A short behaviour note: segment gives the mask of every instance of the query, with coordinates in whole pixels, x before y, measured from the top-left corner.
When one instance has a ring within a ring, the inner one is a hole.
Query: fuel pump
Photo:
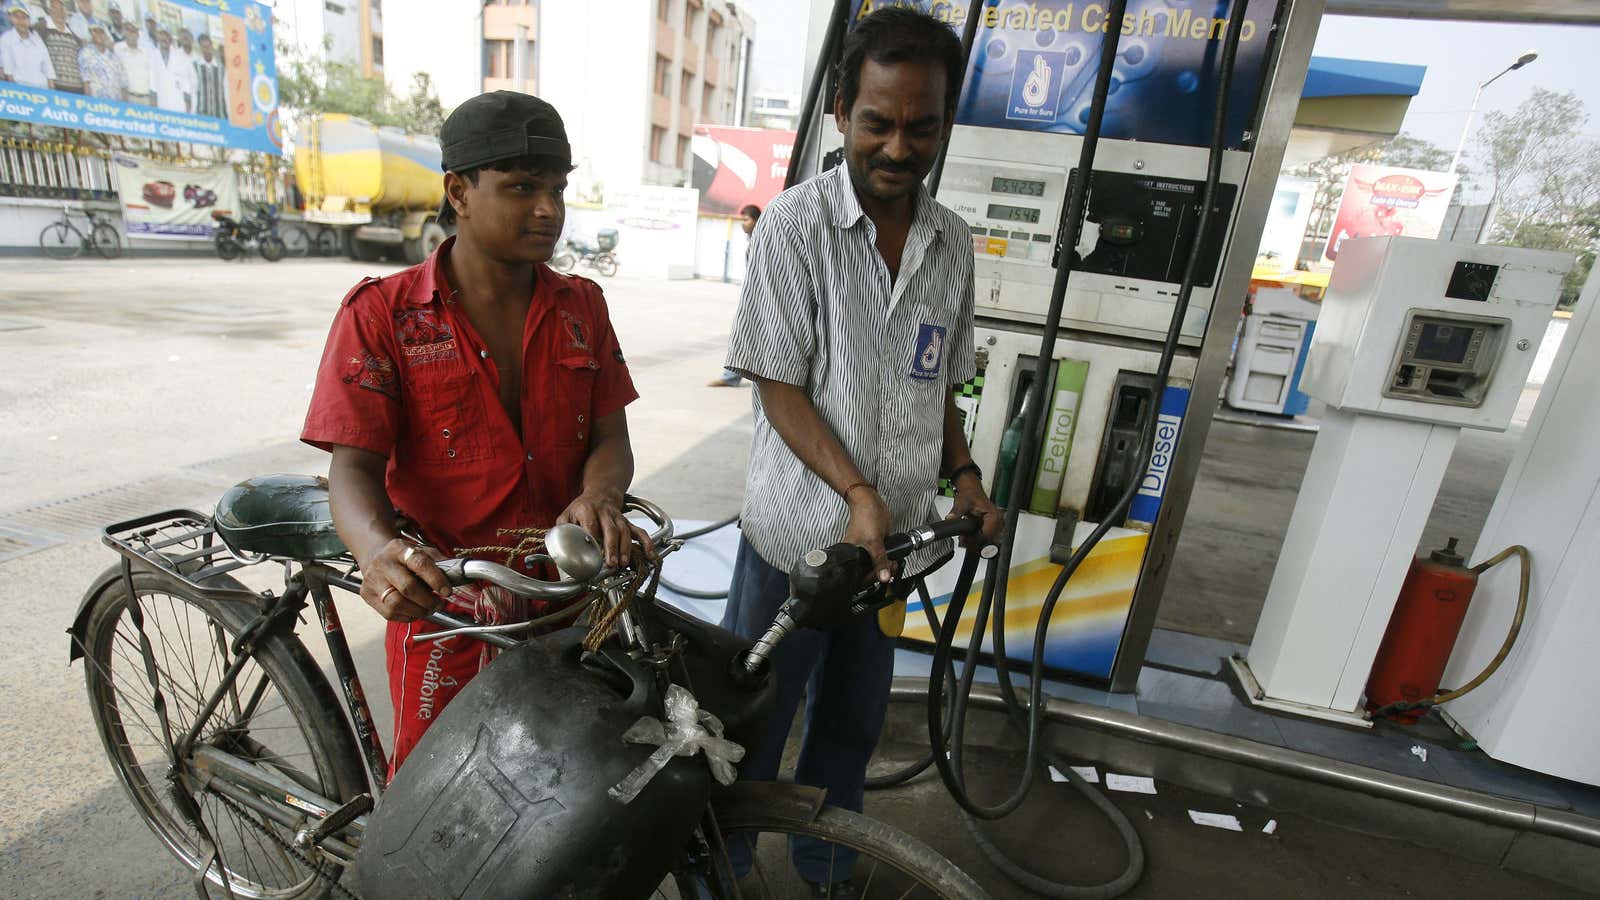
[[[1105,885],[1079,886],[1046,883],[1004,858],[975,825],[1018,808],[1046,754],[1040,741],[1043,676],[1049,669],[1097,679],[1127,691],[1135,681],[1164,578],[1165,551],[1147,572],[1147,550],[1173,542],[1189,486],[1176,481],[1191,390],[1206,375],[1190,453],[1196,453],[1212,409],[1227,337],[1231,335],[1254,251],[1321,4],[1270,0],[1123,0],[1102,4],[979,0],[966,9],[939,2],[929,7],[969,38],[967,74],[952,137],[930,183],[972,230],[982,378],[960,392],[976,402],[967,421],[975,459],[988,461],[991,495],[1002,468],[1010,468],[1005,539],[978,586],[975,555],[922,594],[927,631],[906,633],[935,645],[929,690],[930,755],[989,858],[1025,887],[1053,896],[1116,896],[1137,881],[1143,858],[1135,831],[1108,802],[1102,805],[1129,844],[1130,871]],[[1012,717],[1026,735],[1028,759],[1015,792],[995,805],[977,802],[966,791],[960,764],[965,703],[980,653],[992,653]],[[853,19],[870,11],[871,2],[839,0],[825,29],[790,171],[796,181],[830,164],[839,140],[817,120],[833,55]],[[1014,467],[997,466],[1004,434],[1020,414],[1022,420]],[[1026,660],[1032,677],[1024,700],[1011,684],[1007,659]],[[949,667],[957,640],[968,648],[959,679]],[[1093,581],[1072,577],[1092,557],[1097,563]],[[1008,626],[1025,649],[1007,653]],[[1105,799],[1076,781],[1089,799]],[[1180,508],[1162,507],[1175,493]]]

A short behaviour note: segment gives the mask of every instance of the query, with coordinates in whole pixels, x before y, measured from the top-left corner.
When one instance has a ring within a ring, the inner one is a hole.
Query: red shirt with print
[[[523,375],[520,437],[499,400],[497,368],[438,267],[454,243],[453,237],[420,265],[386,277],[365,280],[349,293],[335,315],[301,439],[324,450],[342,444],[388,456],[386,487],[392,503],[418,524],[424,538],[451,556],[460,548],[509,543],[496,533],[502,528],[549,527],[580,491],[594,420],[622,409],[638,397],[614,333],[600,287],[585,279],[561,275],[540,264],[523,330]]]

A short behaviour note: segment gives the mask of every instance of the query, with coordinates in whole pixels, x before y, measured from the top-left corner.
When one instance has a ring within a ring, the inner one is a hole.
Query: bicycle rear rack
[[[102,531],[102,542],[124,556],[176,577],[198,590],[205,591],[215,587],[204,582],[253,563],[238,557],[217,537],[209,516],[192,510],[175,509],[152,514],[106,526]]]

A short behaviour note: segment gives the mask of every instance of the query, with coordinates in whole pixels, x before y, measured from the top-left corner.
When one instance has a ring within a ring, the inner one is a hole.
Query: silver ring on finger
[[[401,555],[402,563],[408,566],[411,558],[417,553],[415,546],[407,546]]]

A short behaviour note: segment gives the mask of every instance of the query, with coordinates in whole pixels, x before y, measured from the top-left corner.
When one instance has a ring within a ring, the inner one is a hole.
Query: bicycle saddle
[[[329,505],[328,483],[324,477],[280,474],[253,477],[230,488],[219,499],[213,521],[214,528],[230,548],[239,552],[268,554],[302,560],[331,558],[347,552],[335,530]]]

